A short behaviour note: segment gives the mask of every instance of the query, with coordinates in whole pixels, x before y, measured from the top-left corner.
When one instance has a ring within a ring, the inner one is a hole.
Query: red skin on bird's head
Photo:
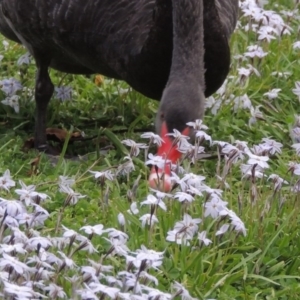
[[[168,192],[172,189],[171,182],[171,164],[176,164],[181,157],[182,153],[178,151],[177,145],[174,145],[171,137],[165,134],[168,134],[168,130],[167,126],[165,122],[162,123],[161,131],[160,135],[163,140],[162,145],[158,149],[157,155],[161,156],[165,159],[170,161],[170,163],[166,163],[163,169],[159,169],[153,165],[149,178],[149,184],[151,188],[159,190],[164,192]],[[182,132],[183,135],[189,135],[189,129],[187,126]]]

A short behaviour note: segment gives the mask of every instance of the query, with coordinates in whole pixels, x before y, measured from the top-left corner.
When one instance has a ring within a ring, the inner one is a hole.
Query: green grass
[[[253,181],[243,178],[238,163],[231,168],[226,178],[231,188],[223,191],[222,199],[228,202],[228,208],[235,211],[247,228],[247,235],[237,234],[233,229],[220,238],[214,234],[226,220],[219,218],[204,218],[205,197],[199,197],[188,207],[174,200],[166,200],[167,212],[157,208],[156,215],[159,221],[153,228],[143,228],[139,219],[144,213],[150,213],[150,208],[144,204],[137,215],[127,213],[131,203],[144,201],[150,192],[147,181],[149,170],[144,164],[144,153],[134,158],[135,170],[125,176],[118,176],[112,181],[106,180],[102,185],[94,179],[90,171],[116,170],[119,165],[126,162],[123,158],[128,150],[120,141],[127,137],[141,143],[140,132],[153,130],[153,122],[158,104],[131,90],[125,83],[106,78],[98,87],[95,83],[95,75],[89,77],[68,75],[51,70],[51,77],[55,85],[71,86],[73,90],[72,101],[63,102],[53,98],[50,104],[48,116],[48,127],[84,132],[87,137],[96,136],[91,140],[70,143],[66,151],[69,156],[79,155],[79,159],[74,160],[59,158],[56,164],[42,153],[34,175],[31,171],[31,161],[39,155],[34,149],[24,153],[22,148],[25,141],[33,135],[35,106],[31,96],[20,93],[20,113],[16,114],[11,107],[0,104],[0,177],[8,168],[19,189],[18,179],[37,186],[37,191],[45,193],[51,197],[42,205],[50,214],[44,225],[36,228],[42,237],[63,235],[61,224],[77,231],[83,226],[101,224],[106,228],[114,227],[125,231],[129,236],[127,247],[133,251],[144,245],[151,250],[164,251],[163,265],[157,270],[150,271],[159,281],[158,289],[170,292],[170,286],[175,281],[181,282],[189,291],[192,296],[201,299],[300,299],[299,271],[300,267],[300,204],[299,194],[290,190],[299,178],[288,171],[288,162],[298,162],[299,158],[290,146],[294,143],[289,135],[299,108],[299,100],[292,90],[300,79],[300,50],[293,50],[292,45],[298,38],[298,21],[294,18],[288,21],[285,16],[284,21],[294,29],[291,35],[284,35],[270,43],[257,41],[257,35],[238,28],[231,40],[232,55],[243,54],[249,45],[259,44],[268,55],[260,61],[256,60],[252,64],[261,73],[260,77],[252,75],[242,83],[237,82],[239,68],[253,62],[233,59],[225,95],[214,95],[216,100],[221,99],[223,104],[215,115],[208,108],[204,121],[213,140],[220,140],[232,143],[236,140],[247,141],[249,147],[259,144],[264,137],[270,137],[283,144],[282,153],[271,157],[266,175],[276,173],[287,181],[279,192],[273,193],[273,182],[264,178]],[[16,60],[27,51],[22,47],[11,42],[6,50],[1,42],[0,53],[4,57],[0,65],[0,79],[14,77],[32,92],[34,84],[35,66],[33,62],[29,65],[17,66]],[[199,231],[206,231],[213,244],[201,247],[195,237],[190,246],[180,245],[166,241],[167,232],[174,227],[175,222],[180,221],[185,212],[196,218],[203,218]],[[108,240],[94,236],[92,242],[98,253],[89,254],[85,251],[78,251],[72,257],[78,266],[88,265],[87,258],[114,266],[113,276],[126,268],[124,258],[117,256],[105,257],[110,247]],[[197,161],[193,166],[187,160],[182,163],[185,169],[206,177],[205,184],[216,189],[220,185],[216,179],[218,158]],[[59,175],[72,177],[76,180],[73,190],[86,196],[74,206],[63,207],[66,195],[59,191],[58,180]],[[233,99],[246,93],[254,106],[260,105],[264,118],[249,126],[250,111],[245,109],[233,110]],[[52,281],[64,288],[68,299],[76,299],[72,295],[72,286],[66,277],[76,275],[81,276],[79,268],[59,270],[56,265]],[[281,1],[278,7],[275,0],[270,3],[266,8],[277,11],[294,9],[293,1]],[[7,199],[18,199],[13,187],[8,191],[0,190],[0,197]],[[270,100],[263,94],[274,88],[280,88],[279,98]],[[274,71],[292,73],[287,79],[270,75]],[[118,213],[123,213],[126,220],[125,226],[118,225]],[[206,145],[206,152],[216,154],[216,147]],[[29,253],[19,257],[24,261],[35,252]],[[257,192],[255,202],[250,194],[255,188]],[[74,285],[79,289],[83,289],[79,279]],[[139,175],[140,179],[134,191],[133,186]],[[23,226],[22,230],[29,236],[29,229]],[[5,94],[0,91],[0,100],[5,99]],[[6,229],[3,236],[10,235],[10,230]],[[225,164],[223,158],[221,164],[221,174]],[[53,247],[49,251],[57,254],[57,249]],[[247,19],[242,17],[241,21],[245,26]],[[109,152],[102,149],[111,145]],[[122,89],[130,89],[122,94]]]

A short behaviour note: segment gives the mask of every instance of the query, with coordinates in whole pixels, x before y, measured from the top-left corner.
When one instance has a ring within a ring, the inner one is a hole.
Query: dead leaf
[[[38,168],[40,160],[40,153],[38,156],[29,162],[29,163],[31,166],[31,168],[29,172],[28,171],[29,176],[36,175],[38,174]]]
[[[104,76],[99,74],[95,76],[95,81],[94,81],[97,86],[103,85],[102,84],[104,81]]]
[[[28,139],[24,142],[22,149],[24,152],[28,152],[30,149],[34,148],[34,138],[32,137]]]
[[[63,129],[55,128],[47,128],[46,130],[47,140],[51,140],[60,142],[64,142],[66,140],[68,133],[68,131]],[[70,138],[70,141],[73,141],[79,138],[82,138],[82,136],[80,132],[73,132]]]
[[[47,139],[48,141],[52,141],[62,143],[66,140],[68,133],[68,131],[63,129],[55,128],[47,128],[46,131]],[[34,148],[34,139],[35,138],[31,137],[25,141],[23,147],[22,146],[23,151],[28,152],[29,150]],[[81,133],[82,132],[73,132],[71,136],[69,141],[72,142],[84,139]],[[59,153],[59,150],[55,151]]]

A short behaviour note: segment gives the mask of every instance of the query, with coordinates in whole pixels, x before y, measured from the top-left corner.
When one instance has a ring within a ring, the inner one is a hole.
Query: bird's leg
[[[54,86],[52,82],[48,72],[48,68],[50,63],[50,59],[45,59],[45,57],[39,59],[36,58],[37,69],[35,89],[36,112],[35,133],[35,138],[34,142],[35,144],[35,148],[41,151],[46,151],[48,147],[46,140],[46,128],[47,110],[48,104],[53,94],[54,90]]]

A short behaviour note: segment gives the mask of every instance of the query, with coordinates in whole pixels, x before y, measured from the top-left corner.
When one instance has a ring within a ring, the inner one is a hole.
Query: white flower
[[[101,183],[103,180],[103,182],[107,179],[111,181],[114,180],[114,176],[112,172],[109,170],[101,172],[95,171],[88,171],[93,174],[94,174],[95,178],[96,179],[100,179]]]
[[[14,217],[18,215],[19,214],[26,212],[26,210],[24,206],[21,202],[14,200],[8,200],[1,198],[0,199],[0,207],[5,208],[8,215],[12,217]]]
[[[187,185],[183,179],[184,178],[180,178],[175,172],[171,172],[171,176],[172,174],[171,179],[170,177],[172,183],[175,183],[179,185],[182,191],[185,191],[186,190],[188,186]]]
[[[210,216],[215,219],[216,218],[219,216],[219,212],[224,209],[227,205],[227,202],[226,202],[222,200],[217,196],[212,196],[211,199],[204,204],[205,210],[204,217]]]
[[[2,43],[4,47],[5,50],[8,50],[9,46],[10,45],[8,41],[4,40],[3,39]]]
[[[173,195],[169,193],[162,192],[158,190],[150,188],[150,190],[156,194],[156,196],[158,199],[171,198],[173,197]]]
[[[269,157],[267,156],[260,156],[252,154],[249,150],[246,150],[245,152],[249,157],[249,161],[248,159],[247,164],[252,165],[257,165],[261,167],[262,169],[269,168],[269,166],[267,162],[269,159]]]
[[[296,50],[300,49],[300,41],[295,41],[297,42],[293,43],[293,49]]]
[[[141,217],[139,219],[142,223],[142,225],[143,229],[146,225],[151,226],[149,225],[153,226],[154,224],[159,222],[159,221],[156,216],[152,214],[152,215],[148,213],[149,214],[145,214]]]
[[[171,242],[175,242],[180,245],[190,245],[189,240],[190,240],[193,238],[186,233],[188,232],[182,231],[184,232],[179,232],[176,230],[169,230],[167,234],[166,240]]]
[[[8,281],[9,275],[9,273],[5,271],[0,271],[0,280],[3,282],[8,282],[9,280]],[[0,291],[0,296],[2,296],[1,292]]]
[[[107,299],[117,299],[118,294],[120,291],[120,289],[119,288],[111,287],[104,285],[100,283],[93,282],[89,285],[93,290],[94,292],[98,293],[100,292],[104,294],[109,298]]]
[[[187,142],[183,143],[185,144],[182,143],[178,149],[178,151],[185,154],[185,157],[190,159],[194,165],[196,161],[199,153],[200,154],[205,153],[205,148],[202,146],[197,145],[199,144],[193,145]]]
[[[0,253],[4,253],[2,252],[9,253],[14,252],[22,254],[25,254],[27,252],[24,248],[24,244],[22,243],[17,243],[13,245],[1,244],[0,245]]]
[[[202,120],[198,119],[193,122],[189,122],[185,124],[187,125],[194,128],[196,130],[206,130],[209,128],[205,125],[204,125]]]
[[[49,297],[56,299],[57,298],[65,298],[67,297],[65,292],[64,291],[62,287],[60,287],[53,283],[50,283],[49,286],[45,287],[44,290],[49,291]]]
[[[223,186],[227,189],[230,189],[230,186],[225,179],[218,175],[216,175],[217,180],[223,185],[225,185]]]
[[[292,139],[295,143],[299,143],[300,141],[300,127],[293,127],[295,128],[291,128],[290,133],[290,135]]]
[[[186,173],[182,179],[189,187],[192,186],[192,187],[199,188],[203,186],[203,182],[205,179],[205,177],[201,175],[199,175],[192,173]]]
[[[126,220],[124,214],[120,213],[119,213],[117,217],[118,221],[118,223],[122,226],[124,226],[126,224]]]
[[[7,190],[8,192],[10,188],[15,186],[15,182],[11,177],[10,172],[8,169],[4,172],[3,176],[0,177],[0,190],[1,188]]]
[[[177,192],[174,197],[176,200],[177,198],[179,202],[186,202],[190,203],[194,201],[194,197],[191,195],[187,193],[183,192]]]
[[[36,294],[32,288],[33,287],[24,286],[20,286],[16,284],[8,282],[9,281],[3,281],[4,285],[4,292],[9,295],[13,295],[16,296],[12,298],[18,297],[16,299],[28,299],[32,299],[35,295]]]
[[[213,115],[217,115],[218,111],[220,108],[222,104],[222,99],[219,99],[215,101],[211,104],[210,109],[211,107],[211,112]],[[213,98],[212,97],[212,96],[208,98],[209,99]]]
[[[296,151],[297,155],[300,155],[300,143],[296,143],[292,145],[292,149],[293,147]]]
[[[300,191],[300,181],[299,178],[291,189],[291,191],[298,194]]]
[[[127,160],[126,162],[118,166],[117,170],[117,174],[124,175],[128,174],[136,169],[134,165],[131,157],[130,156],[126,156],[122,159]]]
[[[105,171],[101,171],[103,172],[95,171],[88,171],[93,174],[94,174],[95,179],[101,178],[110,180],[111,182],[114,178],[113,177],[113,173],[109,170]]]
[[[31,54],[28,52],[18,58],[17,65],[20,66],[24,64],[25,64],[29,65],[30,63]]]
[[[293,89],[292,90],[294,94],[298,96],[300,102],[300,81],[296,81],[298,82],[295,82],[295,88]]]
[[[65,201],[65,205],[70,205],[68,204],[75,205],[78,201],[78,200],[86,197],[86,195],[83,195],[74,191],[71,187],[63,185],[60,185],[60,192],[66,193],[68,195],[66,200]]]
[[[145,271],[143,271],[140,273],[140,277],[141,279],[145,279],[149,282],[155,283],[153,284],[157,286],[159,282],[158,283],[158,279],[155,276],[151,275]],[[131,300],[130,298],[129,300]]]
[[[108,231],[107,230],[103,230],[104,226],[102,224],[98,224],[98,225],[91,226],[89,225],[81,227],[80,230],[84,230],[85,233],[90,235],[92,234],[96,234],[100,236],[104,233]],[[76,234],[75,230],[74,232],[73,230],[73,234]],[[69,237],[69,234],[68,235]]]
[[[165,135],[168,136],[172,136],[174,139],[173,143],[178,146],[179,149],[183,143],[184,144],[190,137],[185,135],[184,135],[177,130],[175,129],[173,129],[173,133],[169,133]]]
[[[55,93],[56,93],[55,97],[63,102],[72,99],[72,87],[68,86],[62,86],[60,87],[55,87]]]
[[[248,178],[254,176],[256,178],[261,178],[265,176],[263,173],[263,169],[260,166],[256,165],[242,164],[240,167],[241,171],[243,175],[243,178]]]
[[[61,266],[61,267],[65,265],[66,266],[71,269],[74,269],[72,268],[77,267],[74,261],[70,258],[66,256],[63,252],[59,251],[58,250],[58,254],[62,257]]]
[[[287,184],[289,183],[278,175],[276,174],[271,174],[268,178],[268,180],[272,180],[274,184],[274,191],[276,192],[281,189],[282,185],[283,184]]]
[[[164,252],[159,252],[149,249],[148,249],[143,245],[142,244],[141,249],[136,250],[136,259],[141,261],[146,260],[148,265],[156,269],[162,265],[163,255],[164,257]]]
[[[194,219],[189,215],[188,214],[184,214],[183,220],[176,223],[173,230],[169,231],[166,240],[168,241],[175,242],[178,244],[184,244],[188,245],[189,243],[188,241],[192,239],[198,229],[198,224],[202,222],[201,218]]]
[[[3,269],[8,266],[12,267],[15,271],[16,273],[20,274],[24,274],[25,272],[29,272],[30,268],[24,263],[20,261],[16,258],[5,253],[2,253],[2,258],[0,258],[0,268]]]
[[[261,76],[259,72],[256,68],[252,67],[254,66],[250,64],[246,65],[248,66],[252,73],[253,75],[253,73],[258,77],[260,77]]]
[[[236,147],[240,150],[244,151],[249,148],[248,146],[248,142],[244,141],[236,140],[234,143]]]
[[[250,99],[249,98],[247,94],[244,94],[244,95],[236,97],[233,101],[234,101],[234,109],[235,113],[238,109],[249,109],[249,111],[252,107],[252,104]]]
[[[148,195],[146,200],[142,202],[141,201],[141,205],[148,205],[153,206],[151,205],[158,206],[164,210],[166,211],[167,209],[165,204],[162,200],[157,198],[154,196],[150,194],[151,195]]]
[[[161,146],[164,141],[163,140],[159,135],[155,134],[152,132],[146,132],[141,135],[142,138],[146,138],[150,139],[149,145],[150,144],[158,144],[156,145]]]
[[[108,273],[113,272],[114,267],[109,265],[103,265],[90,259],[88,259],[89,262],[93,267],[94,268],[98,270],[101,270],[101,272]]]
[[[15,243],[26,243],[28,241],[28,237],[17,227],[12,227],[11,230],[13,234],[14,235],[9,235],[5,237],[4,237],[3,241],[4,243],[8,243],[11,242],[12,237]]]
[[[218,145],[221,149],[227,145],[231,145],[227,142],[223,141],[213,141],[213,145]]]
[[[288,165],[289,168],[288,171],[291,172],[296,175],[300,175],[300,164],[298,164],[294,162],[289,162]]]
[[[96,291],[94,291],[90,288],[88,286],[86,283],[84,283],[85,287],[85,289],[81,290],[76,290],[76,292],[80,295],[82,300],[99,300],[99,298],[96,294]]]
[[[81,241],[79,245],[77,246],[76,251],[81,250],[89,251],[88,252],[89,254],[93,253],[98,252],[95,248],[91,242],[88,238],[82,236],[78,236],[77,239]]]
[[[274,28],[270,26],[262,26],[258,31],[259,37],[258,35],[258,40],[265,40],[269,43],[272,39],[276,39],[276,37],[274,35],[276,32]]]
[[[269,155],[272,148],[271,146],[266,144],[265,142],[264,144],[254,145],[251,149],[252,153],[259,156],[267,156]]]
[[[256,120],[265,120],[265,119],[262,112],[260,111],[260,107],[262,107],[262,105],[259,105],[255,107],[251,107],[250,110],[251,116],[249,120],[249,125],[252,125],[258,121]]]
[[[48,238],[40,236],[35,236],[37,237],[33,237],[29,239],[28,239],[27,243],[26,248],[30,250],[35,250],[39,248],[37,247],[41,247],[45,249],[46,249],[53,245],[52,244],[50,240]]]
[[[64,186],[66,186],[70,187],[75,184],[75,180],[76,179],[65,176],[59,176],[59,185]]]
[[[202,130],[198,130],[195,135],[197,139],[198,138],[200,141],[204,140],[208,141],[210,145],[212,144],[212,140],[211,136],[210,136],[205,132]]]
[[[140,149],[145,149],[149,147],[145,144],[141,143],[137,143],[134,141],[130,139],[128,139],[120,141],[127,146],[131,147],[130,154],[130,156],[138,156],[140,152]]]
[[[150,165],[158,167],[159,169],[163,169],[166,163],[170,163],[170,161],[165,159],[161,156],[157,156],[156,154],[156,156],[150,153],[148,155],[149,160],[147,160],[145,164],[148,165]]]
[[[217,231],[215,235],[216,235],[216,236],[225,234],[228,230],[230,225],[228,224],[223,224],[219,230]]]
[[[147,291],[147,294],[145,294],[139,297],[138,295],[132,295],[130,299],[131,300],[138,300],[149,299],[169,300],[173,299],[172,295],[168,293],[165,293],[157,289],[151,287],[145,286],[143,286],[143,289]]]
[[[63,225],[62,226],[64,230],[64,232],[63,237],[66,238],[72,238],[77,236],[78,234],[77,232],[71,229],[69,229]]]
[[[4,224],[8,226],[11,229],[13,229],[19,226],[19,224],[17,220],[16,221],[16,217],[12,217],[8,215],[7,215],[5,219],[3,220]]]
[[[129,213],[135,215],[139,213],[139,209],[137,207],[137,202],[132,202],[130,206],[130,209],[126,211]]]
[[[197,300],[197,298],[193,298],[192,295],[191,297],[187,289],[181,284],[175,281],[175,282],[172,286],[172,287],[175,291],[175,294],[179,296],[180,295],[182,300]]]
[[[202,191],[207,193],[210,197],[210,198],[214,198],[215,197],[219,199],[220,199],[221,195],[222,197],[223,190],[214,188],[210,188],[210,187],[206,185],[202,185],[200,189]]]
[[[23,88],[21,83],[15,79],[13,78],[9,78],[11,79],[5,79],[0,81],[1,90],[8,96],[16,95],[15,94],[15,93]]]
[[[195,196],[195,195],[203,197],[201,196],[203,196],[202,192],[198,189],[192,186],[189,186],[187,190],[188,194],[189,192],[190,194]]]
[[[230,217],[231,219],[231,223],[234,227],[234,231],[235,229],[237,232],[241,232],[245,237],[246,235],[246,229],[244,224],[240,218],[235,215],[231,215]]]
[[[282,90],[278,88],[277,89],[273,89],[268,92],[264,93],[263,95],[268,97],[270,101],[271,100],[276,99],[278,97],[278,93]]]
[[[251,72],[251,70],[243,67],[237,69],[238,71],[239,76],[242,78],[246,78],[250,76]]]
[[[257,57],[261,59],[261,58],[265,57],[268,53],[269,52],[264,52],[262,48],[260,46],[256,45],[251,45],[247,47],[248,52],[245,52],[244,55],[245,57],[249,57],[252,58]]]
[[[119,239],[123,239],[127,241],[129,238],[127,234],[122,231],[118,230],[114,228],[109,228],[105,230],[109,233],[108,234],[109,238]]]
[[[291,76],[293,74],[290,72],[272,72],[271,75],[273,76],[282,77],[286,79],[287,78]]]
[[[19,113],[20,109],[19,102],[19,98],[21,98],[17,95],[12,95],[10,96],[9,96],[0,102],[3,103],[1,104],[7,105],[11,107],[15,110],[16,113]]]
[[[199,218],[193,219],[190,215],[185,213],[182,221],[176,222],[174,229],[178,231],[178,232],[182,230],[184,228],[193,236],[198,229],[198,225],[196,224],[199,224],[203,221]]]
[[[266,145],[270,147],[269,152],[272,156],[273,155],[276,153],[280,153],[278,154],[282,153],[281,147],[282,149],[283,145],[283,144],[276,141],[272,139],[266,138],[261,139],[264,141],[263,145]]]
[[[47,198],[49,198],[49,196],[43,193],[39,193],[35,191],[35,186],[33,185],[28,185],[30,186],[25,185],[23,181],[20,180],[19,182],[22,188],[23,189],[16,189],[15,191],[19,196],[20,194],[20,200],[25,202],[25,203],[27,206],[33,203],[36,199],[38,196],[41,200],[45,200]]]
[[[127,239],[121,236],[118,238],[109,238],[111,239],[104,238],[111,244],[111,248],[110,248],[108,253],[112,255],[116,254],[122,256],[126,256],[127,254],[130,250],[129,249],[126,245]]]
[[[200,242],[200,244],[205,244],[203,245],[207,246],[211,243],[213,242],[210,239],[206,238],[206,231],[202,231],[201,233],[198,233],[198,239]]]

